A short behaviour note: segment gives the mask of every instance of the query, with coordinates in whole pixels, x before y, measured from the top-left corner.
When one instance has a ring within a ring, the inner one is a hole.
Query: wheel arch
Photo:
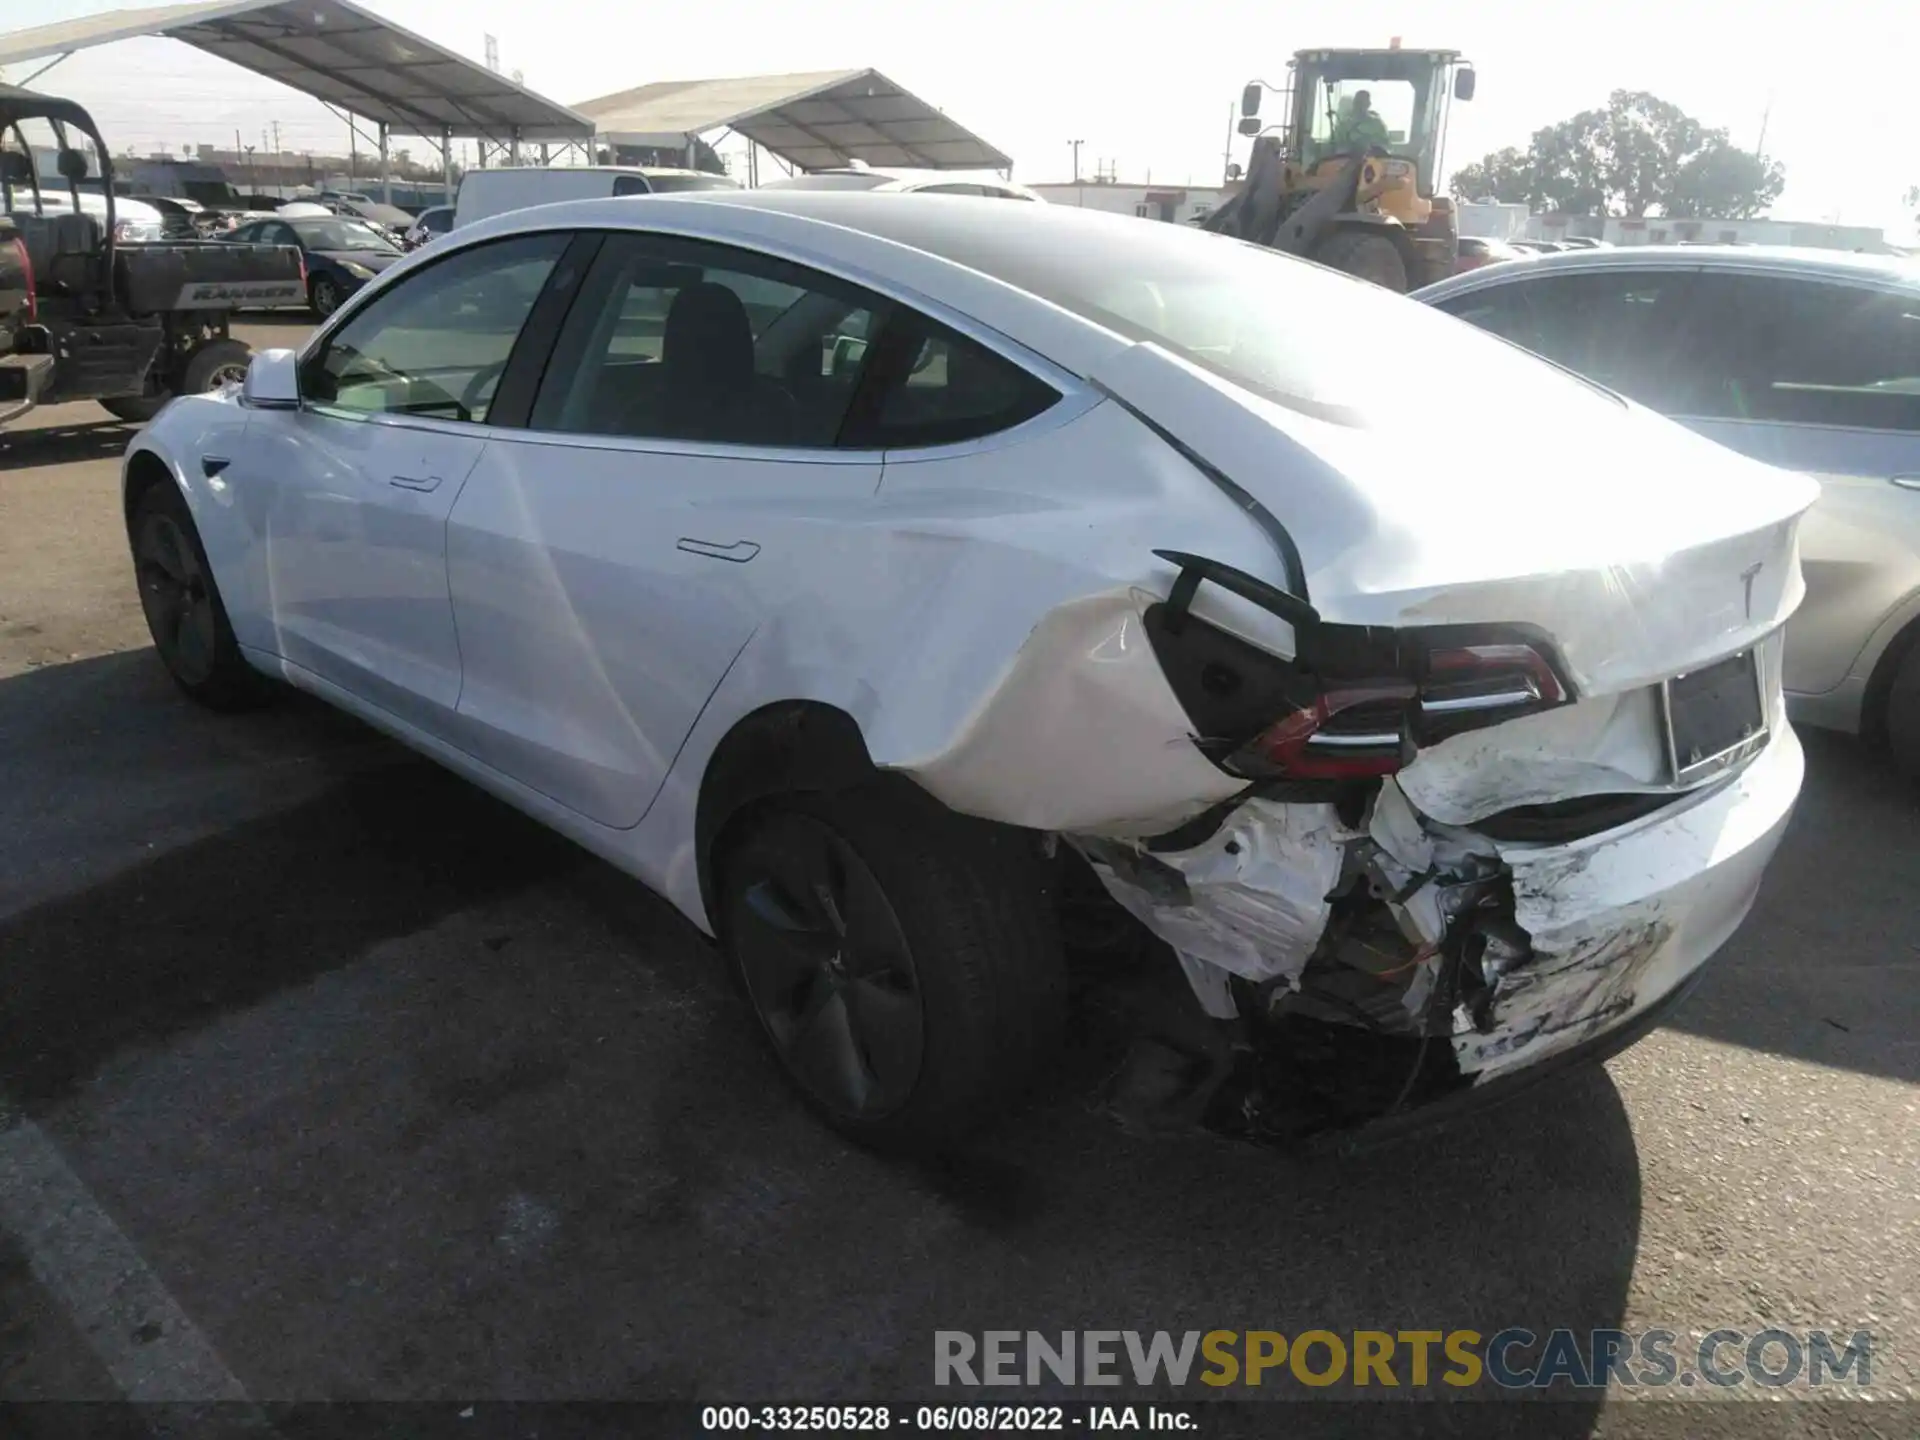
[[[1881,650],[1875,661],[1862,697],[1859,727],[1863,737],[1878,745],[1887,741],[1887,708],[1894,681],[1907,657],[1920,643],[1920,596],[1913,596],[1900,608],[1908,613]]]
[[[129,453],[123,472],[123,521],[130,528],[135,507],[143,495],[160,483],[173,483],[190,505],[192,498],[166,461],[151,449],[137,448]]]
[[[709,918],[715,916],[715,862],[728,827],[760,801],[783,793],[836,791],[866,784],[878,774],[856,717],[837,706],[817,700],[784,700],[764,705],[738,719],[714,749],[704,769],[695,810],[695,849],[700,897]]]

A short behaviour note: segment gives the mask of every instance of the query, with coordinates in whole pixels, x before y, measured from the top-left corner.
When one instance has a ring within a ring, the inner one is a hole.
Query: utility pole
[[[1073,139],[1068,142],[1072,152],[1072,181],[1077,185],[1080,178],[1080,168],[1079,163],[1080,149],[1085,142],[1081,139]]]
[[[280,134],[281,128],[280,123],[277,119],[272,122],[272,149],[277,158],[281,151],[281,143]]]

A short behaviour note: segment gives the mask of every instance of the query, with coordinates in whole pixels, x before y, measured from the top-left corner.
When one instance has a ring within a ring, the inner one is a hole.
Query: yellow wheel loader
[[[1239,131],[1255,138],[1243,185],[1203,222],[1204,228],[1312,259],[1402,293],[1451,275],[1458,254],[1457,218],[1450,198],[1435,194],[1450,101],[1472,99],[1476,74],[1455,50],[1402,50],[1397,39],[1386,49],[1318,49],[1295,52],[1281,94],[1285,120],[1271,132],[1260,118],[1263,92],[1276,88],[1256,80],[1243,90]]]

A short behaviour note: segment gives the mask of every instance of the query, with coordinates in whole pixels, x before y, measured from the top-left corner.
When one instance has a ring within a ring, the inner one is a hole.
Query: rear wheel
[[[152,484],[136,499],[130,521],[130,536],[143,612],[157,651],[171,678],[191,698],[215,710],[249,709],[271,696],[271,682],[247,664],[240,652],[187,505],[171,481]]]
[[[318,318],[324,319],[332,314],[342,299],[339,286],[330,276],[316,275],[311,280],[309,286],[310,307]]]
[[[1397,246],[1387,236],[1356,228],[1338,229],[1318,247],[1311,258],[1319,263],[1369,281],[1397,293],[1406,293],[1409,287],[1406,264]]]
[[[101,400],[102,406],[119,419],[133,423],[144,423],[152,419],[175,394],[199,394],[214,391],[229,383],[244,383],[251,356],[251,348],[239,340],[213,339],[202,344],[192,352],[182,370],[178,387],[174,392],[166,394],[114,397]]]
[[[789,797],[757,812],[722,859],[717,911],[722,939],[782,1067],[805,1099],[833,1125],[861,1143],[892,1150],[936,1148],[958,1139],[1002,1110],[1041,1061],[1058,1029],[1065,992],[1063,962],[1040,858],[1026,833],[953,814],[904,782],[883,782],[832,795]]]
[[[153,418],[171,397],[164,395],[142,395],[104,398],[100,402],[103,408],[117,418],[130,423],[144,423]]]
[[[1887,695],[1885,722],[1887,740],[1894,764],[1909,779],[1920,782],[1920,639],[1908,646],[1895,673]]]

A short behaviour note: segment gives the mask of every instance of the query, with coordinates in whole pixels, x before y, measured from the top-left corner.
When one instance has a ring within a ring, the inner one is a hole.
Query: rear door
[[[457,718],[461,746],[500,772],[607,827],[630,827],[642,818],[701,710],[747,641],[814,580],[847,530],[871,509],[882,470],[879,450],[836,447],[866,356],[847,332],[870,333],[882,301],[841,281],[751,252],[702,242],[624,232],[607,237],[559,331],[524,430],[497,432],[451,513],[448,575],[465,671]]]
[[[1823,496],[1802,524],[1800,541],[1807,596],[1786,637],[1785,680],[1790,691],[1821,694],[1841,684],[1880,622],[1920,589],[1920,287],[1883,288],[1781,274],[1720,272],[1701,275],[1680,396],[1669,412],[1693,429],[1756,459],[1814,476]]]

